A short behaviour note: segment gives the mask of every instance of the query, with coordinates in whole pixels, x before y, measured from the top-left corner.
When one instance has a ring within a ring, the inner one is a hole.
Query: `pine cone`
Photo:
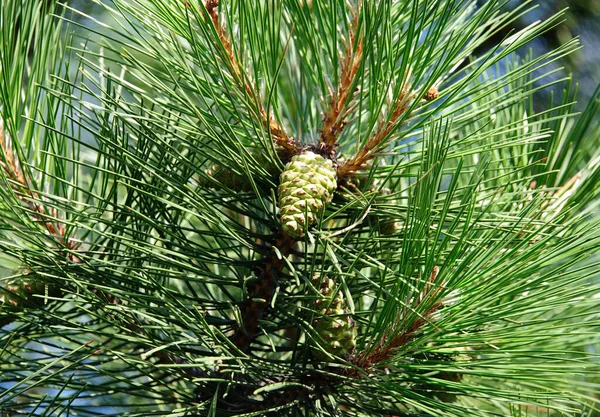
[[[247,179],[228,170],[220,166],[213,164],[210,169],[204,170],[205,174],[211,177],[219,183],[215,184],[206,178],[201,177],[199,183],[201,187],[204,187],[216,189],[220,189],[223,187],[238,191],[246,192],[252,190],[251,184]]]
[[[251,181],[245,176],[212,162],[209,168],[204,169],[204,175],[198,178],[200,187],[210,188],[218,190],[225,188],[236,191],[249,192],[254,190]],[[275,177],[275,167],[265,154],[261,153],[258,149],[252,148],[247,151],[254,158],[255,163],[259,165],[271,175]],[[238,164],[242,165],[242,160],[238,159]]]
[[[294,156],[286,166],[280,177],[280,184],[278,188],[280,214],[282,227],[291,236],[297,238],[304,236],[306,227],[316,223],[318,213],[330,202],[337,187],[336,172],[332,161],[310,151]]]
[[[457,397],[460,393],[458,389],[452,389],[443,383],[443,381],[458,382],[464,378],[464,374],[459,371],[442,371],[434,372],[430,370],[418,372],[421,374],[426,374],[433,379],[425,379],[424,382],[416,384],[411,389],[428,398],[436,398],[444,402],[452,402],[456,401]],[[468,354],[444,354],[429,352],[426,356],[417,359],[427,362],[441,363],[445,362],[450,366],[459,369],[461,364],[472,359]],[[468,347],[461,348],[455,348],[455,350],[462,350],[468,352],[472,349]],[[457,365],[451,365],[452,362],[457,362]],[[437,384],[435,380],[440,380]]]
[[[320,298],[314,303],[318,309],[319,316],[313,323],[316,331],[321,336],[322,340],[321,346],[334,356],[345,357],[349,356],[355,348],[356,344],[357,329],[355,323],[346,307],[346,303],[342,292],[337,289],[334,281],[325,277],[321,283]],[[326,359],[321,350],[313,348],[313,353],[318,359],[322,360]]]
[[[37,297],[34,295],[41,295],[45,294],[45,284],[34,277],[29,277],[23,276],[8,283],[5,288],[0,288],[0,303],[18,307],[26,303],[32,303],[36,305],[42,305],[43,301],[42,297]]]

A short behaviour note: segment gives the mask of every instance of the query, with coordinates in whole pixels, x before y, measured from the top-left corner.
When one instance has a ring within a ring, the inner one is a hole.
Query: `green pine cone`
[[[205,174],[211,177],[219,183],[216,184],[205,178],[200,178],[200,186],[209,188],[220,189],[223,187],[238,191],[248,192],[252,190],[250,182],[245,178],[215,164],[213,164],[210,169],[204,170]]]
[[[0,288],[0,303],[17,307],[21,306],[25,303],[33,303],[40,306],[43,302],[43,298],[33,296],[36,295],[45,295],[45,284],[37,279],[29,277],[22,277],[18,279],[10,282],[3,288]]]
[[[282,228],[291,236],[297,238],[304,236],[306,227],[316,223],[318,213],[330,202],[337,187],[336,170],[332,161],[310,151],[294,156],[284,169],[280,177],[280,183],[278,188],[279,204]]]
[[[315,329],[322,339],[321,345],[326,351],[335,356],[342,357],[347,357],[353,352],[356,346],[357,329],[355,323],[346,307],[346,303],[342,292],[337,290],[334,280],[324,278],[321,283],[320,297],[315,303],[318,309],[319,317],[313,322]],[[319,359],[326,360],[321,350],[313,348],[313,354]]]

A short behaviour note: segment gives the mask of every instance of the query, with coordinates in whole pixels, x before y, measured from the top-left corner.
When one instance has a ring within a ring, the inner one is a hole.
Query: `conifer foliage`
[[[577,87],[554,63],[580,46],[575,39],[548,53],[521,55],[531,40],[560,23],[560,15],[515,32],[491,49],[482,47],[533,6],[527,2],[508,12],[501,1],[359,0],[95,0],[102,13],[94,17],[68,4],[0,0],[0,251],[3,262],[0,283],[0,415],[257,416],[518,416],[591,415],[600,408],[598,282],[600,146],[600,92],[578,113],[575,109]]]

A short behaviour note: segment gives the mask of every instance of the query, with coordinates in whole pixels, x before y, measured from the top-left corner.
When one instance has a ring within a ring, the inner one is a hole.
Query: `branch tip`
[[[364,170],[370,166],[369,162],[378,156],[378,150],[390,141],[390,137],[398,126],[403,115],[407,112],[410,107],[411,102],[415,99],[416,95],[408,81],[409,75],[405,75],[403,83],[403,87],[391,107],[391,111],[380,118],[377,124],[377,128],[359,152],[349,159],[343,164],[338,166],[338,178],[345,178],[353,175],[358,171]]]
[[[337,87],[334,91],[330,91],[329,108],[324,113],[320,138],[320,143],[332,150],[336,148],[338,144],[338,139],[347,124],[346,119],[351,110],[350,103],[354,97],[356,89],[352,87],[354,85],[358,71],[362,65],[363,59],[363,40],[362,36],[357,37],[359,11],[358,10],[353,13],[353,22],[345,48],[341,58],[341,67],[340,76]]]
[[[261,120],[261,125],[269,131],[272,139],[285,156],[287,158],[300,151],[301,147],[299,143],[285,133],[284,129],[276,119],[267,113],[256,87],[248,76],[243,71],[243,66],[237,58],[233,48],[232,43],[219,19],[218,6],[219,8],[219,0],[206,0],[205,7],[214,27],[226,56],[225,66],[228,68],[235,83],[239,89],[247,98],[252,106],[257,110]]]
[[[444,284],[434,287],[433,285],[439,273],[439,266],[434,266],[431,274],[425,285],[418,295],[414,299],[414,306],[410,311],[415,311],[425,300],[432,301],[431,305],[424,314],[420,315],[407,326],[404,330],[398,331],[402,321],[404,314],[400,314],[393,324],[389,332],[383,334],[375,347],[370,350],[366,350],[359,354],[351,358],[351,362],[359,368],[368,371],[374,366],[390,359],[394,354],[397,349],[407,344],[416,339],[420,331],[427,323],[439,330],[435,325],[435,317],[437,312],[444,307],[446,301],[443,300],[433,301],[440,296]],[[358,370],[354,369],[349,371],[351,377],[359,377],[361,374]]]

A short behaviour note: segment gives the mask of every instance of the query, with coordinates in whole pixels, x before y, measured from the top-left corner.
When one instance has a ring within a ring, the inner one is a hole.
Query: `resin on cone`
[[[343,294],[337,287],[334,281],[325,277],[321,282],[321,286],[319,296],[315,303],[318,315],[313,324],[317,332],[322,340],[320,344],[326,351],[335,356],[342,357],[347,357],[354,351],[356,344],[357,329],[355,323],[346,307],[346,303]],[[326,358],[322,351],[315,347],[312,352],[319,360],[325,360]],[[318,276],[313,279],[318,280]]]
[[[316,223],[318,214],[330,202],[337,187],[336,170],[331,160],[310,151],[294,156],[286,166],[280,177],[280,183],[278,189],[278,196],[281,222],[283,230],[292,237],[298,238],[304,236],[306,228]]]

